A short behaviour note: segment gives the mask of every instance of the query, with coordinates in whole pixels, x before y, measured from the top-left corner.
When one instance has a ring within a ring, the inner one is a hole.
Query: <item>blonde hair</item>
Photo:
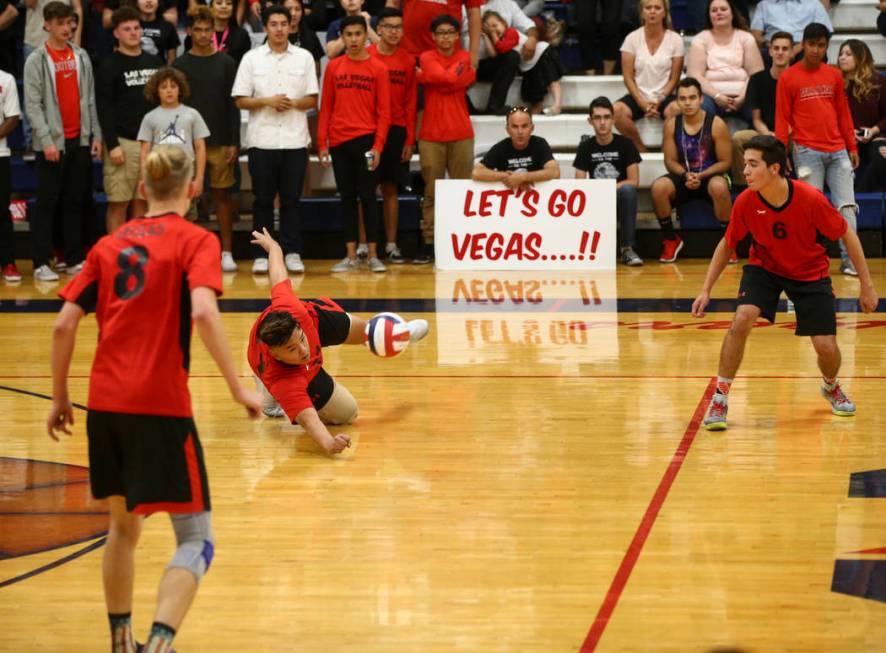
[[[665,12],[665,16],[663,21],[663,25],[666,30],[672,29],[670,6],[669,0],[659,0],[663,6]],[[641,27],[644,23],[643,14],[643,10],[645,6],[650,0],[639,0],[638,7]]]
[[[193,176],[193,162],[186,152],[180,148],[168,145],[158,145],[153,148],[146,158],[144,169],[144,181],[149,199],[162,200],[172,199],[179,195],[191,180]]]
[[[843,47],[848,47],[855,61],[855,69],[850,73],[843,73],[844,78],[847,88],[858,101],[862,102],[875,95],[879,95],[879,88],[877,84],[878,73],[875,68],[871,51],[863,41],[856,39],[850,39],[842,43],[838,52],[842,51]]]

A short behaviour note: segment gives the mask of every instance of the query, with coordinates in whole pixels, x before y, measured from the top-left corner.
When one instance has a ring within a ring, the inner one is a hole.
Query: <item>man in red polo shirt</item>
[[[819,237],[835,240],[843,238],[849,256],[856,267],[861,285],[859,303],[865,314],[876,310],[878,300],[860,242],[839,212],[833,209],[821,192],[804,183],[786,178],[786,151],[784,145],[772,135],[761,135],[751,139],[745,146],[744,161],[748,188],[736,199],[725,236],[715,250],[701,291],[692,306],[693,317],[704,317],[712,288],[739,242],[750,232],[753,241],[748,265],[744,268],[735,316],[722,345],[716,390],[703,425],[709,430],[726,429],[728,392],[741,362],[747,337],[760,315],[773,323],[782,290],[794,304],[796,313],[796,336],[811,336],[822,375],[821,391],[836,416],[853,416],[856,408],[842,390],[837,377],[842,357],[836,339],[836,315],[827,252]]]

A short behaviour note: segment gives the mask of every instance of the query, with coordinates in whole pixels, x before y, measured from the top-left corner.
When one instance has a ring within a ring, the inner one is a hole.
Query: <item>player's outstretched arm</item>
[[[350,437],[344,434],[340,434],[333,437],[321,420],[315,408],[308,408],[301,411],[296,418],[297,423],[305,429],[309,436],[329,454],[335,454],[339,453],[351,445]]]
[[[63,306],[57,317],[53,330],[51,360],[53,385],[52,406],[47,421],[47,434],[58,442],[58,432],[71,435],[69,427],[74,424],[73,408],[69,397],[67,379],[76,339],[76,335],[79,323],[85,313],[79,305],[68,301]]]
[[[725,238],[721,238],[710,262],[702,289],[692,305],[691,314],[695,317],[701,318],[705,316],[705,311],[710,299],[710,293],[713,287],[727,265],[732,251],[727,244]]]
[[[875,311],[878,305],[878,298],[860,241],[857,235],[851,228],[847,228],[843,237],[843,241],[848,254],[858,273],[860,285],[859,303],[864,313],[869,313]]]
[[[286,269],[282,250],[279,245],[269,233],[265,227],[262,232],[252,231],[253,238],[251,242],[262,247],[268,253],[269,259],[269,277],[272,289],[278,283],[288,279],[288,273]]]
[[[223,376],[235,401],[245,407],[250,418],[257,419],[261,413],[262,400],[258,393],[248,390],[241,386],[237,377],[228,343],[223,329],[214,291],[206,287],[198,287],[191,290],[192,316],[199,335]]]

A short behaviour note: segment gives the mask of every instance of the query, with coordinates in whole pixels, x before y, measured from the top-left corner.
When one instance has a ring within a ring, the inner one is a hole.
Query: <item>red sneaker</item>
[[[677,256],[683,247],[683,240],[677,235],[673,240],[664,240],[662,246],[662,253],[659,259],[660,262],[665,263],[674,262],[677,258]]]
[[[17,282],[22,280],[22,276],[14,263],[10,263],[4,267],[2,272],[4,280],[11,282]]]
[[[733,251],[728,261],[729,264],[737,264],[739,259],[738,258],[737,252],[733,250]]]

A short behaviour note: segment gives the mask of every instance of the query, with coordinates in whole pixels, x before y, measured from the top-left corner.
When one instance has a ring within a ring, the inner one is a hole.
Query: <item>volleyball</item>
[[[364,342],[374,355],[384,358],[390,358],[396,356],[406,349],[410,341],[410,333],[406,321],[395,313],[386,312],[377,314],[369,320],[365,329]]]

